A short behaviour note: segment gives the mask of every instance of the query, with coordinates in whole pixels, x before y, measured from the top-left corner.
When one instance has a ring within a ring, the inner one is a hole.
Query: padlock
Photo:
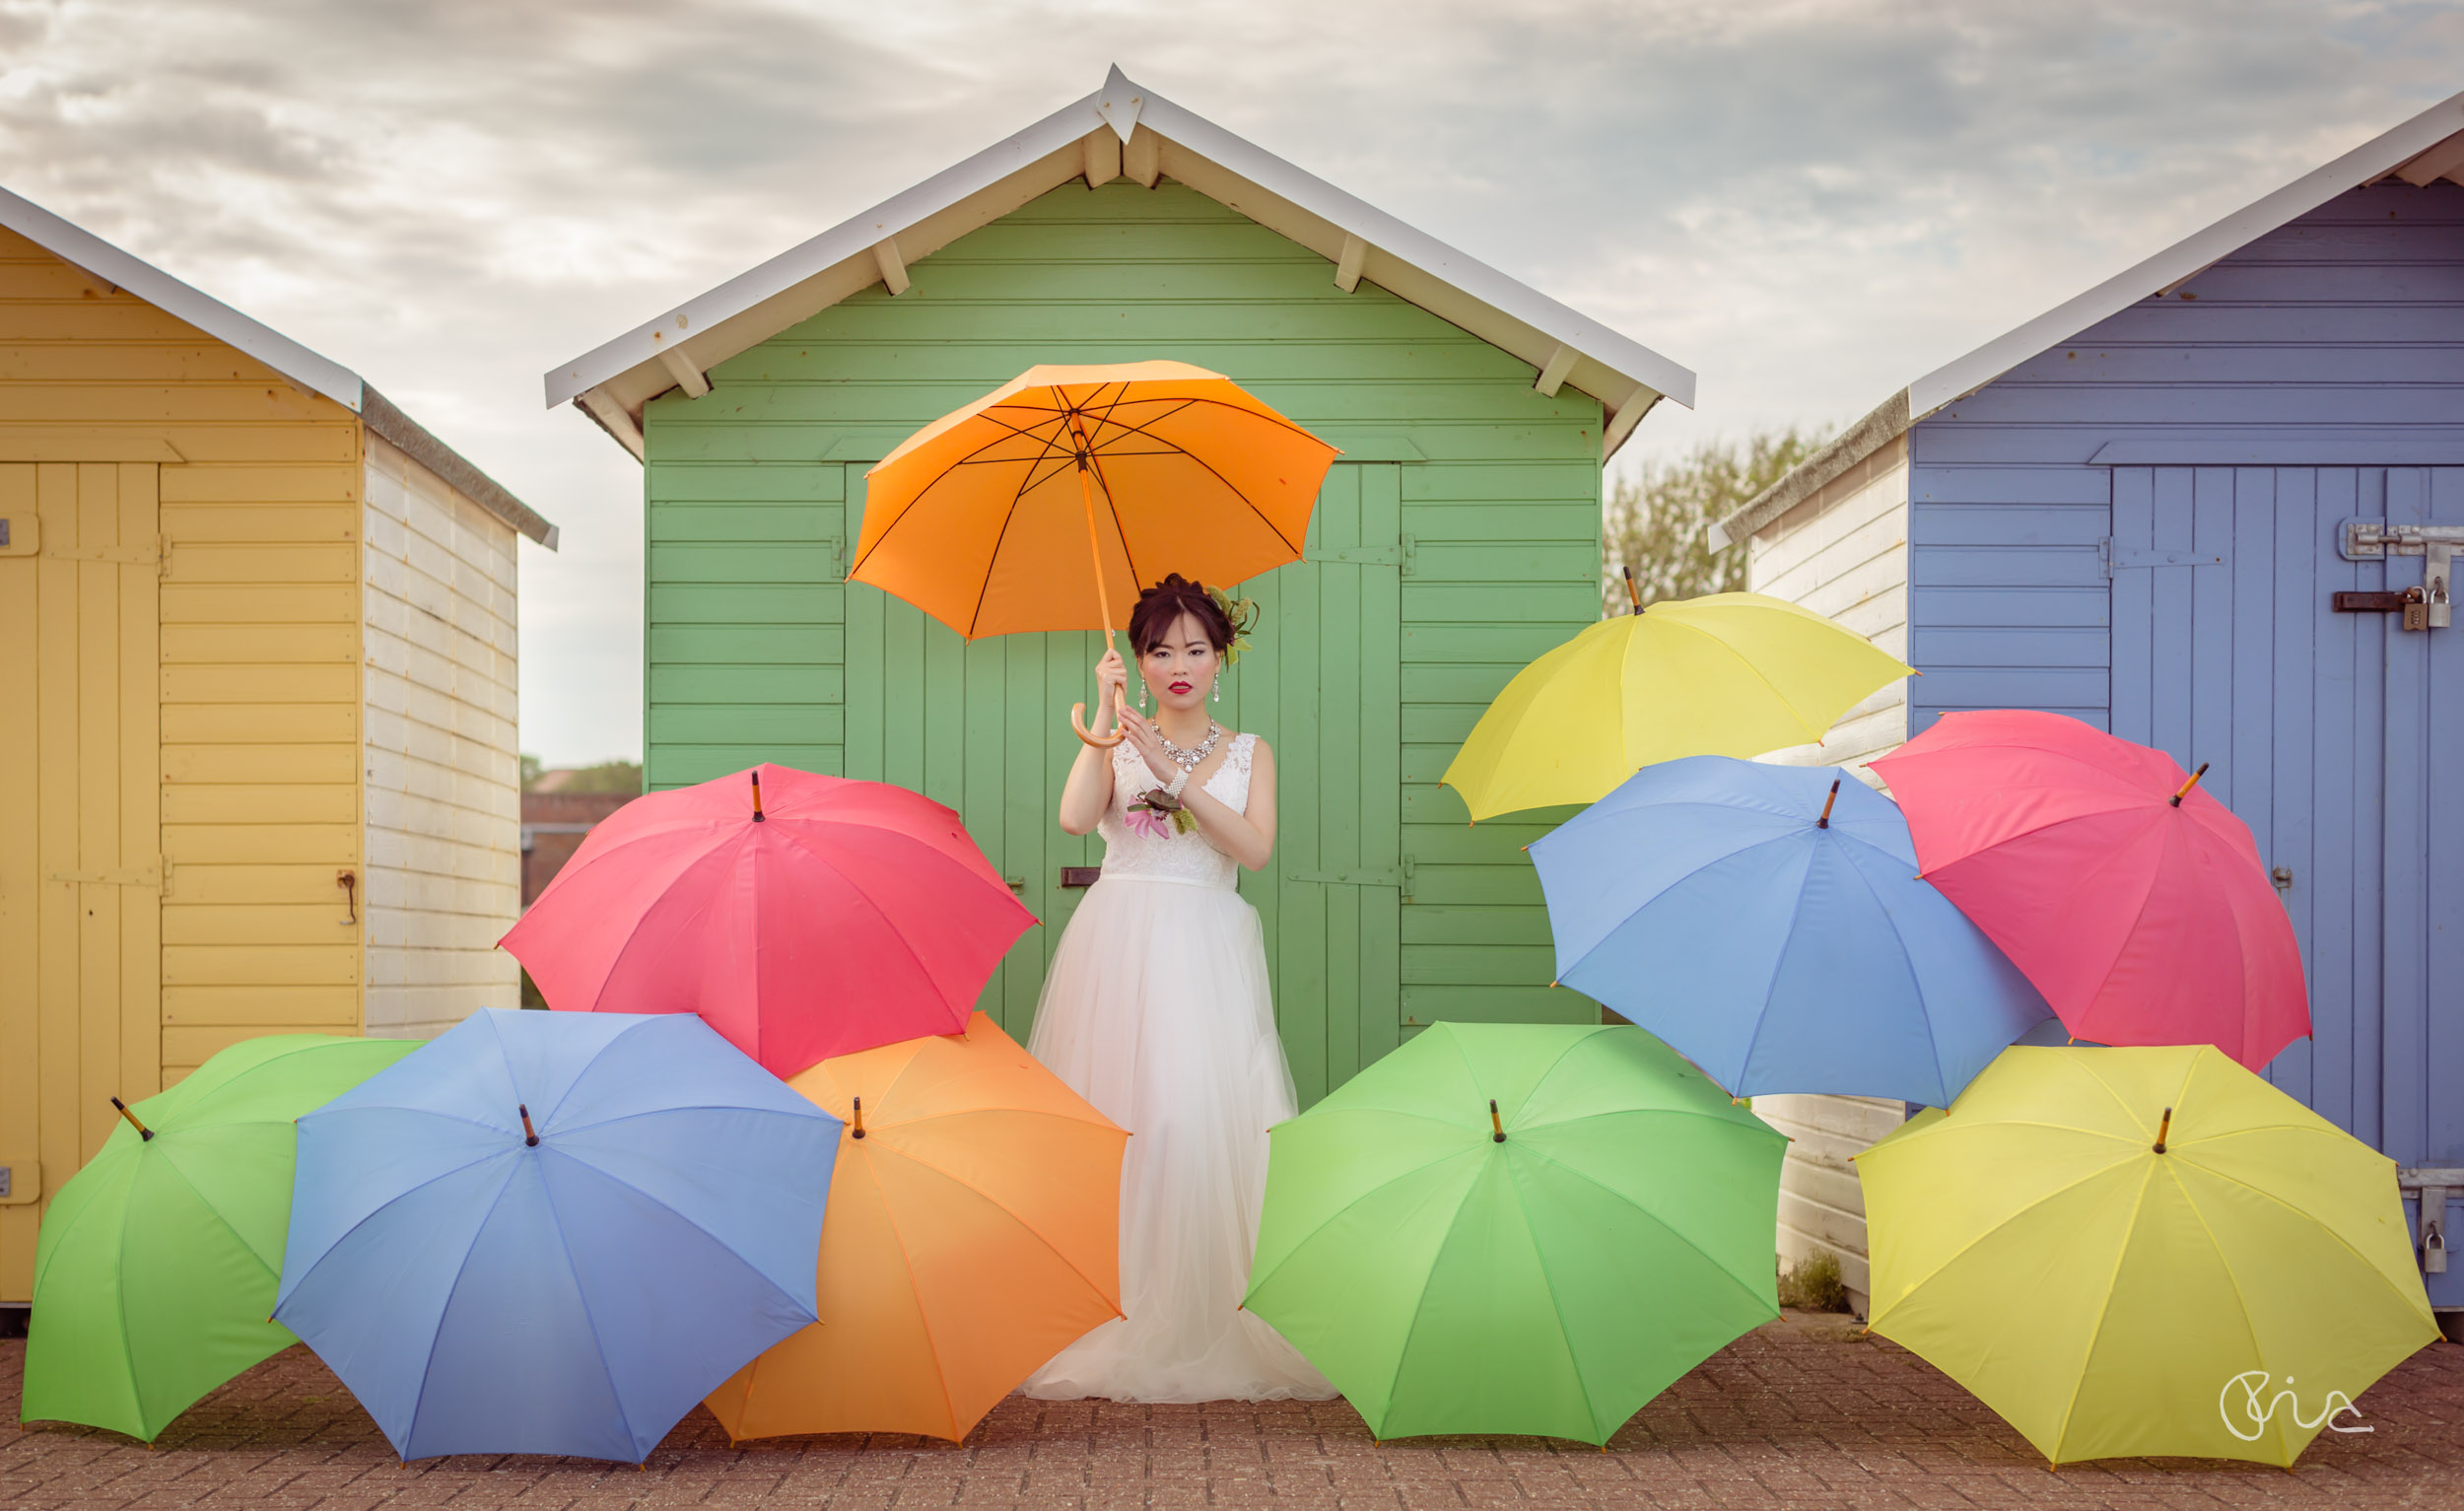
[[[2421,587],[2405,589],[2402,599],[2402,628],[2407,631],[2426,631],[2430,626],[2429,606]]]

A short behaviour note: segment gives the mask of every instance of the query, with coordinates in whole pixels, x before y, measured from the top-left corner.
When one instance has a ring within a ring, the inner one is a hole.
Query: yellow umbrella
[[[1704,753],[1745,758],[1818,740],[1843,712],[1877,689],[1911,672],[1911,668],[1819,615],[1764,594],[1738,592],[1667,601],[1590,627],[1520,671],[1479,720],[1441,781],[1463,796],[1474,820],[1523,809],[1597,801],[1644,765]]]
[[[1300,559],[1311,511],[1337,451],[1218,374],[1173,361],[1097,366],[1040,366],[915,434],[872,468],[851,580],[870,583],[918,607],[969,639],[1018,632],[1100,629],[1107,635],[1126,626],[1139,586],[1173,572],[1226,585]],[[1098,740],[1079,722],[1078,733],[1090,744],[1118,744],[1119,734]]]
[[[2414,1259],[2393,1164],[2213,1048],[2020,1047],[2006,1050],[1948,1109],[1923,1114],[1858,1156],[1873,1251],[1871,1326],[1959,1381],[2055,1463],[2124,1456],[2212,1456],[2290,1466],[2319,1430],[2367,1430],[2350,1404],[2385,1371],[2439,1336]]]

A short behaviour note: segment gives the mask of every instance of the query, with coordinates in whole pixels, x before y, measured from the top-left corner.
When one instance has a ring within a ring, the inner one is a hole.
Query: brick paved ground
[[[530,1508],[579,1511],[767,1503],[861,1511],[927,1506],[1057,1508],[1303,1507],[1341,1511],[1523,1504],[1725,1507],[2453,1507],[2464,1503],[2464,1346],[2442,1343],[2413,1357],[2361,1400],[2374,1433],[2320,1437],[2294,1472],[2211,1461],[2116,1461],[2050,1472],[2019,1436],[1930,1366],[1837,1319],[1793,1317],[1740,1340],[1647,1407],[1603,1453],[1584,1445],[1533,1439],[1427,1439],[1378,1446],[1342,1404],[1136,1408],[1008,1400],[962,1445],[851,1435],[729,1445],[711,1417],[697,1408],[642,1471],[578,1460],[469,1456],[399,1466],[368,1418],[310,1354],[296,1348],[237,1381],[180,1418],[151,1450],[115,1435],[56,1424],[26,1430],[16,1425],[24,1343],[0,1343],[0,1509],[109,1506],[269,1507],[289,1511]]]

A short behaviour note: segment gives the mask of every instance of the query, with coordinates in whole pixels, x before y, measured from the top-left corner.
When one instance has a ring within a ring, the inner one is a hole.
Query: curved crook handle
[[[1126,738],[1125,718],[1117,708],[1116,730],[1109,736],[1096,735],[1085,721],[1086,704],[1081,702],[1072,705],[1070,721],[1073,731],[1084,744],[1098,748],[1110,748],[1118,745]]]

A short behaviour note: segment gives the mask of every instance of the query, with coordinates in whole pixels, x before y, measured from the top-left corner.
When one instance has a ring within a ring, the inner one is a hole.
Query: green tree
[[[1706,441],[1671,462],[1645,461],[1638,475],[1616,478],[1607,507],[1604,531],[1603,617],[1628,611],[1630,606],[1621,570],[1630,568],[1642,603],[1745,588],[1746,554],[1742,545],[1714,554],[1706,538],[1710,525],[1756,496],[1819,448],[1825,436],[1794,425],[1781,430],[1752,432],[1743,441]]]

